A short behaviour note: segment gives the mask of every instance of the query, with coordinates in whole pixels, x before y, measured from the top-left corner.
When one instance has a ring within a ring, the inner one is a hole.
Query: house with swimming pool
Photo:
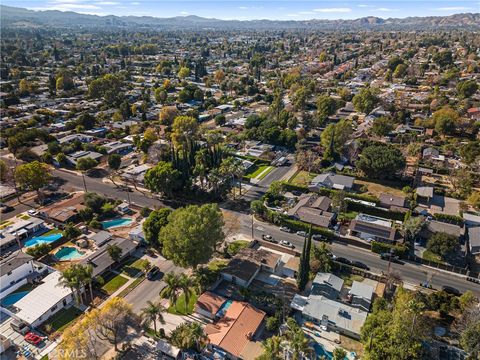
[[[39,232],[47,229],[44,220],[24,214],[21,214],[16,217],[7,220],[6,224],[0,232],[0,244],[3,250],[14,244],[22,240],[26,239]]]
[[[5,297],[27,283],[33,277],[35,277],[36,273],[33,264],[33,257],[21,251],[17,251],[12,254],[1,259],[0,262],[0,302]]]

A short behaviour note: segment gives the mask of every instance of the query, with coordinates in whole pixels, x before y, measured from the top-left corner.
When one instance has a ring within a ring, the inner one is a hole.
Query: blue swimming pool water
[[[63,247],[57,252],[56,252],[54,256],[59,260],[62,261],[74,260],[79,258],[83,256],[85,253],[78,251],[76,248],[72,247]]]
[[[24,245],[26,246],[24,247],[29,247],[41,244],[42,243],[51,243],[58,240],[63,237],[63,233],[56,233],[54,234],[53,234],[42,236],[33,237],[26,241]]]
[[[221,318],[223,317],[228,309],[231,305],[232,304],[232,300],[226,300],[219,309],[216,314],[216,317]]]
[[[24,292],[19,292],[10,294],[1,300],[1,305],[4,307],[8,307],[14,304],[27,295],[30,291],[22,291]]]
[[[131,218],[119,218],[110,220],[106,221],[101,221],[103,229],[105,229],[119,227],[125,226],[129,224],[133,221]]]
[[[323,356],[327,359],[329,360],[333,358],[333,354],[325,350],[325,349],[321,344],[317,343],[315,343],[313,347],[317,356],[317,358],[321,358]]]

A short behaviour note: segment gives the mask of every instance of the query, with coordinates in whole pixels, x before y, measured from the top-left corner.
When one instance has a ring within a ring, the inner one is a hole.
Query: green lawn
[[[272,166],[270,166],[265,170],[259,175],[258,175],[257,179],[260,180],[261,180],[267,176],[270,172],[274,170],[274,167]]]
[[[249,246],[250,242],[245,240],[237,240],[228,244],[227,249],[228,254],[232,256],[236,255],[241,249],[246,248]]]
[[[104,291],[109,295],[113,293],[126,283],[129,282],[127,278],[119,274],[114,277],[103,285],[101,288]]]
[[[50,235],[55,234],[62,233],[62,231],[56,228],[52,229],[47,232],[42,234],[42,236]]]
[[[295,185],[304,186],[308,186],[313,178],[318,175],[316,174],[301,170],[294,175],[293,178],[290,178],[289,182]]]
[[[208,263],[207,267],[212,271],[218,271],[222,269],[226,266],[228,262],[227,260],[219,259],[217,260],[213,260]]]
[[[247,174],[244,175],[244,177],[249,179],[254,178],[255,178],[259,175],[265,170],[267,171],[264,172],[266,173],[262,174],[262,178],[272,170],[274,168],[268,165],[253,165],[249,170]],[[270,170],[266,170],[268,168],[272,168]]]
[[[148,263],[148,260],[131,257],[124,263],[120,269],[121,272],[131,277],[135,277],[140,272],[142,272],[145,267],[146,263]]]
[[[82,311],[73,306],[69,307],[71,308],[63,309],[58,312],[44,323],[41,325],[44,327],[47,325],[51,325],[53,331],[62,331],[70,324],[82,314]]]
[[[440,256],[428,250],[425,250],[422,255],[422,258],[429,261],[440,263],[444,263],[444,262]]]
[[[145,276],[141,276],[136,279],[129,285],[123,290],[118,294],[118,297],[124,297],[140,284],[142,282],[147,278]]]
[[[365,279],[362,276],[348,273],[344,271],[343,271],[339,274],[336,275],[338,276],[344,280],[344,285],[347,286],[352,286],[353,282],[354,281],[361,282]]]
[[[26,214],[21,215],[23,214],[19,215],[16,216],[21,219],[26,220],[30,219],[30,216]]]
[[[169,307],[167,311],[172,314],[181,315],[188,315],[193,313],[194,306],[197,301],[198,295],[195,293],[193,293],[189,300],[189,302],[187,306],[187,312],[185,312],[185,297],[183,293],[182,293],[177,300],[175,304],[175,305]]]

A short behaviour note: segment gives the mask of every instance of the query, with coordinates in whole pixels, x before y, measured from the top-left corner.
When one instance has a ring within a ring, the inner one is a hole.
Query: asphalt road
[[[277,167],[264,177],[258,184],[253,185],[252,184],[250,188],[242,197],[244,200],[249,201],[255,200],[259,198],[264,195],[268,188],[270,184],[274,181],[282,179],[285,174],[290,170],[292,165],[286,165]]]
[[[398,273],[404,282],[414,285],[418,285],[422,282],[430,281],[430,285],[439,290],[443,285],[447,285],[456,288],[462,292],[470,290],[480,296],[480,285],[466,281],[464,277],[449,272],[441,271],[410,262],[404,262],[403,264],[397,263],[391,263],[391,267],[390,271],[394,271]],[[367,250],[352,246],[345,243],[335,242],[329,245],[332,253],[339,257],[343,257],[353,261],[359,261],[369,266],[371,271],[375,273],[388,272],[388,261],[380,259],[379,255]],[[254,239],[261,239],[262,234],[267,234],[271,235],[277,240],[286,240],[290,242],[295,246],[296,250],[301,251],[303,247],[304,238],[294,233],[287,233],[282,231],[276,226],[254,220]],[[247,235],[251,235],[251,217],[242,214],[240,224],[240,232]]]
[[[456,288],[461,291],[471,290],[480,296],[480,285],[466,281],[464,277],[451,273],[437,270],[414,263],[397,264],[393,263],[390,270],[398,272],[404,281],[414,285],[431,280],[430,284],[436,288],[446,285]],[[388,262],[381,259],[377,254],[349,245],[334,242],[331,247],[333,253],[338,256],[365,263],[375,272],[387,271]],[[254,222],[254,236],[258,239],[264,234],[270,234],[278,240],[288,240],[300,250],[303,246],[303,238],[295,234],[291,234],[280,231],[278,227],[264,223]],[[87,187],[89,191],[100,193],[113,198],[128,201],[127,193],[114,187],[109,183],[103,183],[101,178],[87,178]],[[63,179],[67,182],[63,187],[66,191],[83,190],[83,182],[81,176],[68,172],[55,170],[54,175]],[[152,208],[163,206],[162,202],[150,195],[146,196],[136,191],[129,193],[131,201],[138,206],[148,206]],[[259,185],[264,187],[273,181],[280,178],[290,169],[287,165],[276,169],[266,176]],[[235,213],[240,219],[240,232],[249,235],[251,234],[251,216],[239,213]],[[149,282],[136,288],[140,294],[136,300],[140,300],[144,291],[158,294],[159,290],[144,289]],[[134,291],[131,296],[136,296],[137,291]]]

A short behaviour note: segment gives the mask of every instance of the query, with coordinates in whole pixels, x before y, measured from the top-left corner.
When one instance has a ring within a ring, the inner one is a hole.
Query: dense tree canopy
[[[168,224],[168,217],[172,211],[171,209],[167,208],[162,208],[151,212],[143,224],[143,230],[145,235],[145,239],[150,246],[157,248],[161,247],[161,244],[159,235],[162,228]]]
[[[398,172],[404,168],[406,164],[405,158],[399,150],[393,146],[381,143],[375,143],[365,147],[362,151],[359,159],[356,163],[356,167],[369,177],[376,178],[387,178],[396,176]]]

